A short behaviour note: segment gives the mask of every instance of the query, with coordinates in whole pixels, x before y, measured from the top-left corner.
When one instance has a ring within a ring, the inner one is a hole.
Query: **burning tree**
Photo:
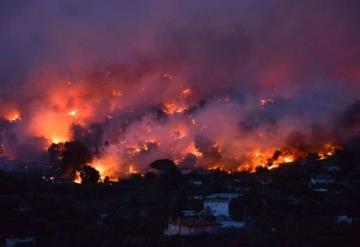
[[[80,170],[80,176],[82,185],[83,184],[95,184],[99,181],[100,177],[100,175],[98,171],[94,168],[90,166],[86,165],[83,165]]]
[[[81,142],[77,141],[68,142],[56,144],[52,144],[48,150],[49,160],[55,171],[56,171],[55,176],[60,176],[67,179],[74,179],[76,176],[76,172],[79,171],[85,179],[86,181],[95,179],[94,173],[91,169],[87,168],[87,164],[91,163],[92,159],[92,155],[86,145]]]

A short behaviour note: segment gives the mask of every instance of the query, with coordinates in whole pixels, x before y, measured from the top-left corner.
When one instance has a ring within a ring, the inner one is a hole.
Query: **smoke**
[[[51,143],[79,140],[87,144],[95,156],[94,167],[122,175],[130,169],[144,169],[155,159],[171,158],[184,167],[202,166],[252,169],[255,165],[291,160],[310,152],[330,152],[333,147],[341,145],[346,139],[359,132],[358,107],[360,88],[360,35],[357,29],[360,19],[358,14],[360,6],[357,1],[341,1],[309,0],[294,2],[280,0],[260,1],[211,1],[202,2],[166,0],[137,1],[47,1],[43,0],[21,1],[4,1],[0,2],[0,51],[3,55],[0,74],[0,115],[3,119],[0,125],[0,143],[5,156],[14,159],[39,160]]]
[[[347,130],[358,134],[360,131],[360,101],[356,101],[355,103],[348,106],[340,117],[339,122],[340,127],[345,131]]]

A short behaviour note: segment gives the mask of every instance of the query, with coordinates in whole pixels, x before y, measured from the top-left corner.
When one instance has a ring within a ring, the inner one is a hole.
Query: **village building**
[[[334,184],[336,181],[335,179],[328,175],[317,175],[310,178],[309,188],[316,192],[326,192],[328,191],[330,186]]]
[[[222,219],[217,221],[222,229],[235,228],[245,228],[246,226],[245,221],[236,221],[229,219]]]
[[[5,247],[30,247],[35,246],[34,239],[32,238],[7,238],[5,242]]]
[[[203,184],[201,180],[197,180],[191,179],[190,182],[193,186],[201,186]]]
[[[201,213],[194,210],[182,210],[181,212],[184,217],[198,217],[200,214]]]
[[[227,199],[208,199],[204,200],[204,210],[208,210],[213,216],[218,217],[230,217],[229,210],[229,200]]]
[[[198,219],[178,219],[176,220],[171,220],[169,221],[167,229],[164,231],[164,235],[169,236],[179,235],[184,236],[198,235],[215,234],[217,233],[219,229],[219,225],[215,222],[202,220]]]
[[[213,194],[206,196],[206,199],[225,199],[230,201],[230,200],[238,198],[240,195],[237,193],[217,193]]]

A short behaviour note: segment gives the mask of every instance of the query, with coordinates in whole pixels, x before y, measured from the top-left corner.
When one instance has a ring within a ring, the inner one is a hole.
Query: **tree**
[[[178,169],[176,165],[172,160],[166,159],[160,159],[162,160],[157,160],[150,164],[150,167],[157,170],[161,172],[159,177],[158,180],[159,185],[163,188],[173,190],[171,189],[176,189],[181,179],[181,173]]]
[[[53,143],[48,149],[48,157],[50,168],[50,172],[52,176],[58,176],[63,175],[64,171],[62,164],[62,154],[64,150],[64,144],[62,143],[57,144]]]
[[[90,166],[86,165],[83,165],[80,170],[80,175],[82,183],[83,184],[95,184],[99,181],[100,177],[100,175],[98,171],[94,168]]]
[[[69,142],[64,143],[64,150],[62,154],[62,156],[63,164],[67,166],[70,165],[74,166],[75,169],[78,170],[82,167],[81,166],[89,163],[92,161],[92,157],[91,153],[87,147],[86,145],[81,142],[77,141],[73,141]]]
[[[313,162],[321,158],[320,157],[318,154],[314,153],[310,153],[309,155],[308,153],[307,159],[308,161]]]
[[[169,159],[160,159],[155,161],[150,164],[150,167],[159,171],[169,171],[176,170],[177,168],[176,164],[171,160]]]
[[[90,151],[84,143],[77,141],[73,141],[64,143],[57,144],[53,144],[49,147],[48,152],[50,165],[51,163],[57,173],[53,174],[57,176],[59,175],[63,177],[68,179],[72,179],[75,177],[76,171],[80,171],[81,168],[92,161],[92,155]]]

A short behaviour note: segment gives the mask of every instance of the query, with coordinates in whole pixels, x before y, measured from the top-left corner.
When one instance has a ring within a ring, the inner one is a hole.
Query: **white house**
[[[226,199],[230,201],[230,200],[238,198],[240,195],[237,193],[217,193],[209,195],[205,198],[208,199]]]
[[[230,217],[229,210],[229,200],[227,199],[206,199],[204,202],[204,208],[205,210],[209,210],[213,216],[218,217],[220,216],[225,217]]]
[[[328,191],[328,187],[336,182],[336,180],[330,176],[328,175],[318,175],[310,178],[310,182],[309,184],[310,188],[314,191],[321,192],[326,192]]]
[[[192,185],[197,186],[201,186],[202,185],[202,181],[200,180],[195,180],[193,179],[190,181]]]
[[[353,221],[352,217],[350,217],[346,215],[341,215],[336,217],[336,222],[339,224],[344,223],[349,224],[353,223]]]
[[[222,228],[245,228],[246,226],[245,222],[243,221],[236,221],[229,219],[223,219],[216,222],[220,223],[219,224],[221,229]]]
[[[32,238],[7,238],[5,242],[5,247],[31,247],[35,245],[34,243],[34,239]]]
[[[165,237],[166,236],[183,235],[181,236],[198,235],[204,235],[215,234],[217,233],[219,229],[219,225],[215,222],[202,220],[198,219],[179,219],[177,220],[170,220],[167,227],[164,232]]]
[[[199,216],[200,213],[193,210],[182,210],[181,212],[184,217],[195,217]]]

